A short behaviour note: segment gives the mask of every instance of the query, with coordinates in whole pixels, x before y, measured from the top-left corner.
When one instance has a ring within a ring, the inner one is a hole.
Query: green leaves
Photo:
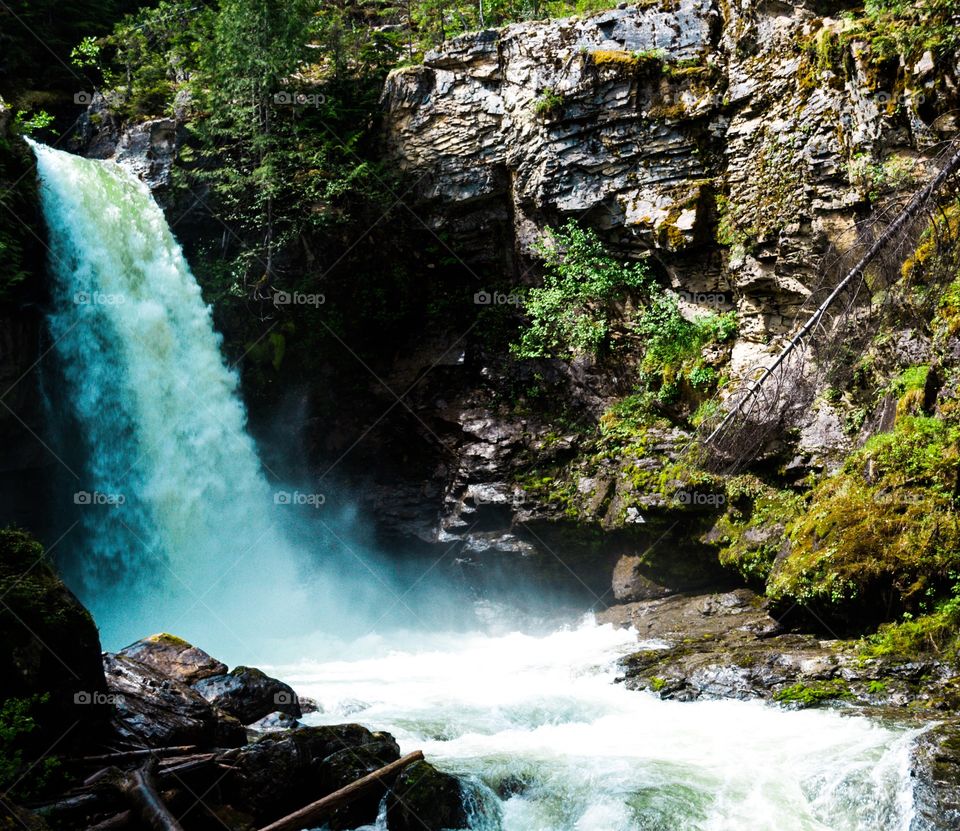
[[[525,299],[529,322],[519,341],[510,347],[514,355],[521,358],[555,357],[568,359],[582,355],[599,356],[609,345],[610,323],[615,314],[614,304],[632,292],[641,292],[653,285],[643,262],[620,263],[609,255],[596,235],[571,221],[561,229],[550,233],[537,249],[544,260],[545,271],[543,287],[528,290]]]

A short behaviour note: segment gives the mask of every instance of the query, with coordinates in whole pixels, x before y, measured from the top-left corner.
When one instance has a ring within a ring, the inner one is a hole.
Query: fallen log
[[[76,758],[68,761],[73,763],[84,764],[94,764],[110,762],[119,762],[153,757],[160,758],[172,756],[189,754],[198,749],[196,745],[186,745],[184,746],[170,746],[155,748],[147,748],[115,752],[99,755]]]
[[[156,759],[151,758],[141,767],[128,776],[121,787],[122,791],[132,805],[134,811],[151,831],[183,831],[182,827],[166,806],[157,790],[154,775],[157,763]]]
[[[327,814],[354,801],[372,786],[378,783],[383,779],[397,773],[408,765],[424,758],[422,751],[415,751],[409,754],[298,810],[258,830],[261,831],[297,831],[316,826],[318,820]]]

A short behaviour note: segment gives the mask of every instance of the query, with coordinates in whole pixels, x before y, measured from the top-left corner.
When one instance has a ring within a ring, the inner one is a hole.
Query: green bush
[[[538,249],[544,261],[545,273],[542,287],[529,289],[525,294],[528,323],[519,340],[510,347],[514,355],[521,358],[572,358],[584,355],[596,357],[609,347],[610,324],[616,313],[614,306],[629,293],[647,292],[653,284],[644,263],[621,264],[611,257],[595,234],[571,221],[560,230],[552,231]]]

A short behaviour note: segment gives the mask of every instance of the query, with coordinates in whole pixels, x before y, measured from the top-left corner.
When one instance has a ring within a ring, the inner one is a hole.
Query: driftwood
[[[113,809],[122,811],[122,804],[117,796],[128,797],[126,792],[134,774],[129,772],[125,773],[115,765],[98,770],[86,778],[80,788],[66,794],[58,800],[34,806],[33,810],[45,816],[69,815],[78,813],[107,812]],[[154,778],[163,782],[169,778],[176,779],[217,763],[222,751],[206,753],[172,756],[160,762],[154,773]]]
[[[263,828],[259,831],[298,831],[315,826],[320,819],[334,810],[349,804],[383,779],[397,773],[408,765],[424,758],[422,751],[415,751],[367,775],[315,802],[309,804],[295,812],[282,818]]]
[[[189,754],[197,749],[197,745],[186,745],[184,746],[171,746],[156,748],[148,748],[115,752],[104,754],[77,758],[69,761],[80,764],[117,763],[144,758],[159,758]]]
[[[131,804],[134,811],[143,822],[145,826],[153,831],[184,831],[178,821],[170,812],[157,791],[155,774],[157,761],[151,758],[142,766],[127,776],[120,786],[122,792]]]

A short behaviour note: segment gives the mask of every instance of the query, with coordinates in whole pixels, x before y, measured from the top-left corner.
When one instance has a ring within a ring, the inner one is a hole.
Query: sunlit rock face
[[[691,311],[736,307],[741,314],[743,343],[734,356],[735,366],[756,362],[759,342],[790,327],[799,306],[816,284],[823,254],[830,242],[842,242],[868,207],[856,156],[876,150],[891,151],[915,182],[927,175],[915,153],[939,140],[952,125],[928,112],[933,81],[924,61],[908,69],[906,86],[870,63],[867,45],[837,39],[845,23],[817,16],[812,4],[711,3],[706,0],[682,0],[668,4],[644,4],[580,19],[525,23],[462,37],[427,55],[423,65],[398,70],[390,76],[384,96],[388,150],[408,173],[420,210],[477,262],[519,268],[545,226],[575,217],[604,230],[609,241],[633,253],[651,252],[678,288],[690,292]]]

